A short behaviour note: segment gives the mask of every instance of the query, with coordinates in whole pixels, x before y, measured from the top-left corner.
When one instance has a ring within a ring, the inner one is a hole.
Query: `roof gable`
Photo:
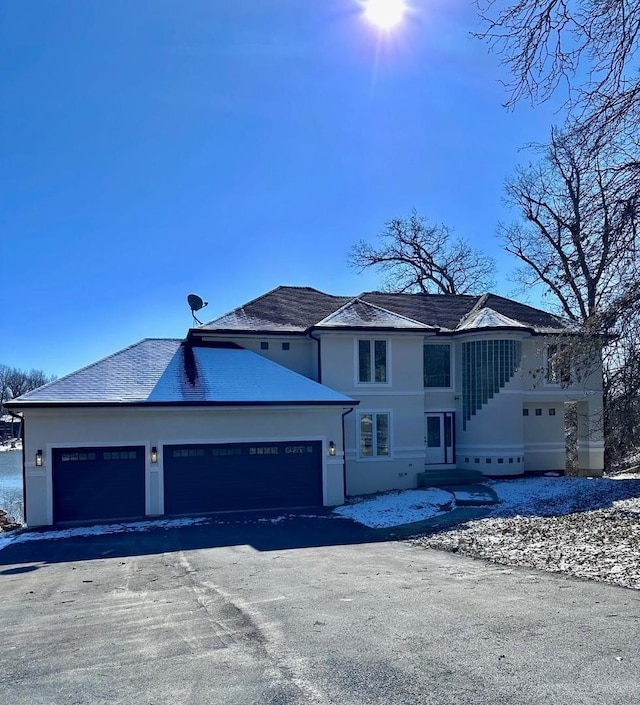
[[[473,312],[458,326],[456,330],[474,330],[486,328],[527,328],[526,324],[520,322],[503,315],[488,307],[485,307]]]
[[[362,328],[385,329],[424,329],[433,330],[433,327],[362,300],[361,298],[356,298],[343,306],[339,309],[316,324],[314,328]]]

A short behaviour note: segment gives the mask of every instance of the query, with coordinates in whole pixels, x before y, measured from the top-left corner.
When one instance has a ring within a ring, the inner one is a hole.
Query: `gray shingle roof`
[[[425,329],[430,330],[432,327],[418,321],[388,310],[357,298],[351,301],[330,315],[318,322],[315,327],[320,328],[355,328],[413,329]]]
[[[90,365],[27,393],[10,402],[9,405],[35,405],[39,402],[107,402],[120,403],[144,401],[149,396],[158,380],[180,348],[181,341],[174,339],[145,339]]]
[[[480,296],[411,293],[366,292],[357,297],[349,296],[333,296],[308,287],[293,287],[281,286],[233,311],[205,324],[195,331],[242,332],[304,333],[317,326],[324,327],[326,319],[343,307],[362,319],[368,317],[362,306],[356,310],[346,305],[358,302],[368,303],[390,312],[389,328],[399,327],[391,320],[394,314],[446,331],[455,331],[475,309],[486,307],[525,326],[541,332],[551,330],[567,330],[559,318],[544,311],[492,294]],[[352,324],[356,326],[366,325],[366,321]]]
[[[253,352],[240,348],[192,347],[196,373],[192,381],[187,373],[185,362],[185,349],[181,340],[145,339],[102,360],[11,401],[6,405],[17,409],[47,405],[104,404],[282,404],[289,403],[354,405],[353,400],[346,396],[277,364]]]
[[[251,301],[239,308],[221,317],[203,325],[199,330],[213,329],[218,330],[246,330],[284,332],[303,332],[350,301],[353,297],[333,296],[308,287],[289,287],[281,286]]]
[[[409,294],[399,293],[367,292],[360,297],[365,300],[431,326],[451,330],[455,328],[463,317],[469,312],[477,301],[478,297],[463,295],[425,294],[419,293]]]

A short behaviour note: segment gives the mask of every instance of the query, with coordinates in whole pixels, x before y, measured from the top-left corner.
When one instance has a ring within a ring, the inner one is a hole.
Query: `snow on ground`
[[[464,523],[453,528],[415,540],[425,547],[442,549],[509,565],[523,566],[606,582],[640,590],[640,476],[634,475],[611,479],[565,478],[535,478],[490,483],[503,502],[493,508],[489,517]]]
[[[29,541],[54,540],[75,537],[83,537],[110,534],[125,533],[147,531],[160,528],[169,529],[195,525],[207,522],[207,518],[185,518],[166,520],[156,520],[126,523],[107,524],[78,527],[40,532],[12,532],[0,533],[0,550],[12,543],[17,543]]]
[[[538,516],[549,516],[609,507],[613,501],[628,498],[630,487],[632,492],[640,485],[628,485],[619,481],[605,478],[563,477],[534,477],[530,478],[495,481],[487,483],[499,496],[501,503],[491,513],[495,516],[510,516],[514,514]]]
[[[435,488],[392,492],[357,500],[353,503],[335,508],[334,513],[346,518],[352,519],[369,527],[378,528],[395,526],[419,521],[442,514],[451,509],[454,503],[454,498],[452,494],[443,490]]]
[[[499,496],[501,503],[487,509],[487,518],[474,520],[413,540],[424,547],[442,549],[509,565],[524,566],[607,582],[640,590],[640,474],[626,474],[608,478],[540,477],[486,482]],[[360,498],[334,510],[334,517],[352,519],[370,527],[380,528],[412,523],[447,513],[455,508],[455,495],[440,489],[430,488],[385,493],[377,496]],[[255,521],[279,524],[291,516],[309,516],[293,514],[240,520],[206,517],[110,524],[47,531],[0,533],[0,549],[12,542],[57,539],[181,527],[204,523],[250,523]]]
[[[469,521],[447,530],[437,531],[414,541],[426,547],[442,549],[509,565],[525,566],[640,589],[640,474],[625,474],[611,478],[539,477],[487,482],[501,500],[500,504],[487,508],[488,517]],[[364,498],[333,511],[371,527],[389,527],[424,520],[455,508],[454,495],[442,490],[427,489],[387,493],[374,497]]]

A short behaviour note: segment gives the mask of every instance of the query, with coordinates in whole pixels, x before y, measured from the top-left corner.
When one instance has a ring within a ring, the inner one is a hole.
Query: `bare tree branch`
[[[354,245],[348,257],[348,264],[359,272],[374,266],[385,275],[385,288],[392,291],[452,294],[467,294],[484,292],[492,286],[495,269],[494,261],[482,252],[473,248],[463,239],[453,239],[451,230],[443,225],[430,225],[414,211],[408,218],[389,220],[380,236],[381,244],[377,247],[362,240]]]
[[[567,107],[580,121],[580,129],[600,138],[627,130],[627,137],[637,142],[637,128],[640,115],[640,81],[636,61],[640,44],[640,2],[629,0],[492,0],[476,0],[484,30],[474,35],[489,42],[490,47],[499,53],[512,78],[506,85],[509,95],[506,105],[511,106],[524,99],[536,103],[545,101],[555,94],[564,92]]]
[[[627,142],[610,141],[605,145],[596,135],[591,141],[575,130],[566,132],[552,130],[550,143],[542,148],[539,162],[520,170],[506,183],[507,201],[520,212],[521,222],[499,228],[505,249],[519,258],[523,265],[518,273],[519,281],[527,287],[541,284],[563,314],[581,328],[584,335],[562,344],[566,355],[583,360],[603,360],[605,409],[603,418],[608,462],[616,462],[640,441],[640,292],[640,264],[637,223],[639,215],[640,171]]]
[[[506,184],[507,201],[519,210],[524,223],[499,227],[505,249],[520,259],[527,267],[521,274],[521,281],[528,286],[543,284],[555,299],[564,315],[576,323],[596,325],[605,333],[616,333],[621,321],[621,301],[627,309],[640,303],[640,265],[637,255],[638,194],[640,190],[640,170],[624,164],[628,152],[620,155],[613,142],[607,149],[596,150],[574,133],[554,129],[538,163],[516,173]]]

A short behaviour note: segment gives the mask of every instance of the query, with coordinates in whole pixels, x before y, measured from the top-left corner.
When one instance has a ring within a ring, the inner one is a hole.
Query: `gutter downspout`
[[[354,411],[355,407],[351,407],[342,413],[341,424],[342,422],[342,438],[343,460],[343,494],[346,501],[347,495],[347,486],[346,463],[346,457],[345,434],[345,416]]]
[[[23,416],[5,407],[6,411],[14,418],[19,419],[21,429],[20,434],[22,445],[22,469],[23,491],[23,515],[24,523],[27,524],[27,502],[26,477],[25,430],[25,421]]]
[[[309,337],[317,342],[317,353],[318,375],[318,383],[322,384],[322,368],[321,345],[321,339],[314,336],[312,332],[309,332],[308,335]]]

